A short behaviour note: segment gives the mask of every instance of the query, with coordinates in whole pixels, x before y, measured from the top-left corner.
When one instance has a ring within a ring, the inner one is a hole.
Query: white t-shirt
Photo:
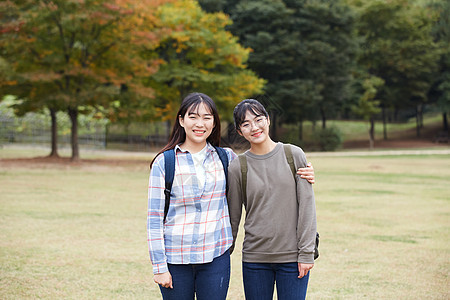
[[[191,153],[193,160],[198,180],[199,189],[202,191],[206,181],[206,171],[204,166],[204,162],[206,158],[207,151],[207,146],[205,146],[202,150],[194,154]]]

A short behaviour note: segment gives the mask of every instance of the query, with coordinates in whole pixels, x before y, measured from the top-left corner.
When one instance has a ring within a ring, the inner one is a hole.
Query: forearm
[[[233,174],[229,174],[229,189],[227,197],[228,201],[229,212],[232,231],[233,239],[233,244],[230,250],[232,252],[234,249],[240,223],[242,212],[242,193],[240,187],[240,183],[237,178]]]
[[[300,178],[298,185],[299,213],[297,228],[298,246],[298,262],[311,264],[314,263],[314,258],[315,238],[317,230],[316,221],[315,199],[311,184]]]

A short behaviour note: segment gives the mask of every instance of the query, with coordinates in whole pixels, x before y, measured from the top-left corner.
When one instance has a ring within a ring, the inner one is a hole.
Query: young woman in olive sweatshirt
[[[244,153],[247,164],[246,186],[243,187],[243,176],[241,166],[242,159],[234,159],[229,168],[229,186],[228,199],[233,237],[235,242],[244,205],[246,213],[244,226],[245,234],[242,253],[244,289],[246,300],[256,300],[272,299],[276,281],[278,300],[305,299],[310,270],[314,265],[314,252],[316,232],[316,216],[314,195],[312,185],[298,175],[294,178],[287,160],[283,143],[275,143],[269,136],[270,119],[264,107],[257,100],[247,99],[238,104],[234,111],[235,126],[239,134],[250,142],[251,148]],[[293,156],[296,169],[307,165],[306,156],[300,147],[289,145]]]

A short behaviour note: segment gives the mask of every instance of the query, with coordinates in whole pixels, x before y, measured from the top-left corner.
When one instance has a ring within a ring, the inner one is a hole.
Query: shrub
[[[319,151],[334,151],[341,147],[342,143],[342,135],[338,128],[334,127],[330,127],[328,128],[323,128],[315,131],[313,136],[314,142]]]

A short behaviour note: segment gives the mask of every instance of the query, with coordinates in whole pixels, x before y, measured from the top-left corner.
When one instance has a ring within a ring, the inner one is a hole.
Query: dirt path
[[[65,168],[70,169],[74,167],[87,168],[117,167],[120,168],[149,168],[149,164],[151,160],[156,153],[150,152],[134,152],[114,150],[95,150],[81,149],[83,159],[77,162],[72,162],[69,157],[69,153],[63,153],[65,157],[53,158],[42,156],[27,158],[21,158],[19,153],[17,158],[4,158],[0,159],[0,167],[10,168],[19,167],[34,168]],[[308,157],[331,157],[374,156],[413,155],[450,155],[450,145],[446,144],[435,144],[430,142],[416,141],[398,140],[384,143],[385,149],[380,147],[370,151],[363,148],[349,149],[333,152],[307,152]],[[25,148],[30,149],[30,146],[15,145],[4,145],[10,150],[16,150],[19,152]]]
[[[328,152],[313,152],[307,153],[308,157],[315,157],[338,156],[388,156],[399,155],[397,156],[406,155],[450,155],[450,147],[446,149],[422,149],[412,150],[405,149],[389,150],[377,150],[369,151],[370,150],[363,151],[350,151]]]

